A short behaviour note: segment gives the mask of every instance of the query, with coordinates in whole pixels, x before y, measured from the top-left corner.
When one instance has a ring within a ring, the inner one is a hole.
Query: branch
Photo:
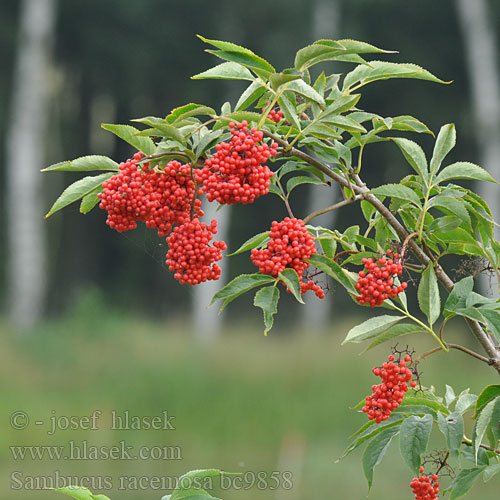
[[[314,212],[304,218],[304,223],[307,224],[314,218],[321,215],[337,209],[362,199],[362,197],[358,195],[357,197],[347,199]]]
[[[495,360],[488,358],[477,353],[461,345],[455,344],[446,343],[446,346],[451,349],[459,350],[489,365],[495,365]],[[424,353],[416,358],[411,364],[416,364],[423,359],[437,352],[442,350],[440,346],[429,351]]]
[[[353,189],[356,195],[361,195],[363,199],[369,202],[388,222],[393,228],[400,239],[404,241],[409,235],[408,231],[404,227],[396,218],[392,212],[374,195],[369,190],[357,174],[353,174],[353,178],[356,184],[351,186],[350,181],[333,171],[326,165],[300,150],[290,146],[286,140],[267,131],[263,130],[264,134],[271,138],[285,149],[288,156],[295,156],[317,168],[330,178],[342,186]],[[490,363],[500,375],[500,351],[497,340],[484,331],[480,324],[476,321],[466,318],[465,319],[472,333],[491,359]],[[434,270],[437,277],[446,290],[450,293],[454,286],[454,282],[438,263],[434,263]],[[416,257],[426,267],[433,261],[412,238],[408,243],[408,247]]]

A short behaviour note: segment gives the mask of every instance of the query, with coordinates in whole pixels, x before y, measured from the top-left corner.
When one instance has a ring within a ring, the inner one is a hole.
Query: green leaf
[[[475,407],[475,414],[474,418],[476,419],[485,406],[492,400],[500,396],[500,385],[489,385],[480,393],[477,399]]]
[[[446,387],[445,398],[446,406],[448,407],[455,401],[456,397],[453,387],[452,387],[447,384],[446,383]]]
[[[301,289],[299,276],[295,270],[290,268],[287,268],[282,272],[278,274],[278,278],[282,280],[287,287],[294,296],[299,303],[304,303],[301,294]]]
[[[119,164],[106,156],[96,155],[90,155],[74,159],[76,160],[66,161],[54,164],[46,168],[41,170],[42,172],[53,171],[94,171],[98,170],[115,171],[120,171]]]
[[[489,401],[482,409],[476,419],[473,431],[472,439],[475,458],[477,464],[477,456],[480,445],[483,439],[489,425],[491,421],[495,404],[497,400],[500,400],[500,395],[498,397]]]
[[[370,491],[373,481],[373,470],[382,460],[394,436],[396,436],[399,432],[399,426],[395,427],[386,428],[371,441],[366,448],[363,454],[362,460],[364,473],[368,483],[368,488]]]
[[[338,460],[339,461],[346,457],[356,449],[367,441],[371,439],[384,431],[386,428],[399,427],[402,420],[402,416],[394,414],[387,420],[373,426],[373,420],[365,424],[367,429],[363,432],[358,431],[359,436],[349,445],[342,455]]]
[[[284,93],[279,97],[278,102],[279,106],[285,117],[287,121],[293,124],[300,132],[301,126],[297,116],[297,112],[294,105],[288,96]]]
[[[464,423],[462,415],[454,412],[447,416],[444,415],[440,412],[438,412],[438,422],[439,428],[445,437],[448,449],[453,456],[457,457],[464,433]]]
[[[374,347],[382,343],[397,337],[404,335],[418,333],[424,331],[422,328],[417,325],[405,323],[406,324],[399,324],[392,327],[380,335],[370,343],[366,350],[372,349]]]
[[[247,240],[234,252],[230,254],[226,255],[226,257],[233,256],[260,246],[269,240],[269,230],[255,235]]]
[[[494,440],[499,441],[500,439],[500,398],[496,397],[495,402],[492,414],[491,424],[490,428],[491,428],[492,435]]]
[[[359,343],[367,339],[375,337],[384,332],[398,322],[405,318],[405,316],[382,315],[380,316],[373,317],[350,329],[346,337],[342,343],[342,345],[348,342]]]
[[[266,76],[266,80],[269,75],[275,72],[275,68],[263,58],[257,55],[249,49],[240,46],[233,43],[215,40],[211,40],[198,35],[198,37],[206,43],[210,44],[218,48],[220,51],[207,50],[207,52],[211,53],[223,59],[239,63],[252,68],[263,70],[263,72]]]
[[[319,179],[314,177],[308,176],[296,176],[291,178],[287,181],[286,190],[289,195],[293,189],[300,185],[305,184],[312,184],[321,185],[325,183]]]
[[[454,124],[447,124],[442,126],[436,140],[432,158],[430,164],[431,179],[433,177],[441,165],[442,162],[446,156],[456,144],[456,132]]]
[[[109,500],[108,496],[100,495],[94,495],[86,488],[78,486],[68,486],[63,488],[48,488],[54,491],[58,492],[79,500]]]
[[[406,138],[391,138],[396,143],[411,166],[423,180],[427,180],[429,175],[427,160],[424,152],[418,144]]]
[[[477,395],[471,394],[467,392],[463,391],[459,396],[455,405],[455,412],[461,414],[462,414],[475,404],[477,400]]]
[[[406,396],[403,400],[398,409],[404,411],[404,407],[419,406],[425,406],[436,412],[440,410],[443,414],[447,415],[451,412],[443,404],[438,401],[434,399],[429,399],[428,397],[418,396]]]
[[[467,162],[456,162],[444,168],[435,179],[436,184],[452,179],[465,179],[485,181],[497,183],[497,181],[485,170],[477,165]]]
[[[439,317],[441,307],[439,291],[437,279],[432,265],[428,265],[422,274],[419,285],[417,295],[420,308],[428,318],[429,324],[431,327]]]
[[[431,415],[428,414],[421,417],[413,415],[405,419],[401,426],[400,437],[400,451],[403,458],[412,471],[418,472],[421,462],[421,455],[426,451],[430,435],[432,429],[433,419]]]
[[[213,79],[236,80],[248,80],[253,82],[255,78],[247,68],[236,62],[226,62],[190,77],[193,79]]]
[[[165,123],[154,124],[154,128],[158,130],[160,135],[168,139],[173,139],[181,144],[185,143],[185,139],[183,134],[181,133],[179,129],[172,125]]]
[[[356,88],[360,87],[367,84],[375,81],[396,78],[405,78],[420,79],[440,83],[448,83],[436,77],[430,72],[415,64],[403,63],[396,63],[381,61],[370,61],[369,65],[359,65],[352,71],[345,76],[343,87],[343,92],[357,84]]]
[[[327,61],[334,60],[348,60],[346,56],[364,53],[389,53],[394,52],[381,49],[367,43],[348,39],[339,41],[329,40],[320,40],[299,50],[296,55],[294,65],[298,71],[302,71],[316,64]],[[352,59],[357,62],[363,62],[358,60],[354,58]]]
[[[441,194],[432,198],[429,202],[428,207],[430,208],[435,207],[440,208],[444,208],[446,212],[450,212],[458,217],[465,222],[470,226],[471,224],[471,219],[469,214],[465,205],[461,200],[451,196]]]
[[[280,294],[279,289],[275,286],[269,286],[259,289],[255,295],[254,301],[254,305],[262,309],[264,316],[265,329],[264,334],[266,335],[272,328],[274,321],[274,316],[277,312],[277,306]]]
[[[195,158],[197,159],[207,151],[213,148],[216,144],[223,139],[219,139],[223,133],[223,130],[215,130],[205,134],[200,140],[197,145],[196,150]]]
[[[495,475],[500,471],[500,463],[496,463],[489,466],[484,470],[483,478],[484,482],[488,481]]]
[[[174,124],[189,117],[203,115],[213,116],[216,115],[215,110],[210,107],[194,103],[190,103],[183,106],[173,109],[170,114],[166,118],[166,122]]]
[[[421,121],[411,116],[404,115],[402,116],[398,116],[393,118],[391,130],[409,131],[419,133],[426,133],[434,135],[430,129]]]
[[[239,111],[244,110],[249,106],[255,102],[259,97],[263,95],[266,89],[259,81],[253,81],[247,88],[240,97],[235,107],[235,111]]]
[[[329,116],[342,113],[354,107],[358,102],[361,97],[361,94],[355,94],[351,95],[342,96],[332,101],[332,103],[327,106],[321,115],[323,118],[327,118]],[[355,119],[353,112],[348,116],[357,123],[361,123],[360,121]]]
[[[97,176],[88,176],[75,182],[66,188],[53,205],[49,211],[44,217],[47,218],[63,208],[80,199],[90,193],[116,174],[110,173],[105,173]]]
[[[336,114],[329,114],[324,117],[321,115],[318,116],[318,120],[332,125],[348,132],[359,133],[366,133],[367,131],[363,126],[354,120],[345,116]]]
[[[321,106],[327,106],[323,98],[316,90],[301,79],[296,79],[286,84],[286,90],[292,91],[305,97],[317,103]]]
[[[478,478],[485,468],[485,466],[468,469],[462,469],[455,478],[449,488],[451,491],[450,496],[450,500],[456,500],[464,496],[468,493],[472,486],[475,480],[479,479]]]
[[[226,306],[226,305],[241,295],[258,286],[264,285],[276,281],[273,277],[264,274],[256,273],[254,274],[242,274],[234,279],[214,295],[208,307],[210,307],[216,301],[222,299],[224,302],[220,310],[221,312]]]
[[[177,486],[172,493],[169,500],[180,500],[184,499],[187,500],[197,498],[196,494],[199,495],[200,499],[207,500],[211,500],[211,496],[207,497],[205,491],[196,486],[208,478],[218,477],[228,473],[215,469],[201,469],[199,470],[194,470],[187,473],[180,477],[178,481]],[[191,495],[196,491],[195,496]]]
[[[417,206],[420,207],[420,199],[416,192],[408,187],[404,186],[400,184],[386,184],[375,188],[370,191],[376,195],[387,196],[412,202]]]
[[[481,314],[485,320],[488,329],[490,329],[496,336],[500,341],[500,312],[498,311],[489,309],[484,306],[479,308]]]
[[[308,262],[320,270],[332,277],[346,288],[347,291],[351,294],[357,294],[357,290],[355,289],[353,284],[345,270],[334,261],[327,257],[322,255],[314,254],[309,258],[307,262]]]
[[[126,142],[147,155],[150,155],[154,153],[156,147],[153,141],[148,137],[142,137],[134,135],[139,132],[139,130],[129,125],[101,124],[102,128],[113,133]]]
[[[100,185],[92,191],[83,197],[80,206],[80,211],[82,214],[86,214],[90,212],[100,201],[98,194],[102,192],[104,186]]]
[[[217,50],[207,50],[205,51],[229,62],[237,63],[250,69],[262,79],[267,80],[271,74],[275,73],[275,69],[267,61],[260,57],[255,55],[238,52]]]
[[[293,69],[294,73],[287,73],[283,72],[274,74],[269,77],[269,81],[272,88],[276,91],[283,85],[295,80],[301,79],[301,75],[294,70]]]

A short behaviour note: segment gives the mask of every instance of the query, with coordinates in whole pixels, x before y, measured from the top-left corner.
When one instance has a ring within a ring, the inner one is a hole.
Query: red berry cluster
[[[167,242],[169,246],[166,263],[171,271],[175,272],[174,277],[182,284],[187,283],[193,285],[207,281],[220,279],[221,269],[215,262],[222,258],[221,251],[227,248],[226,244],[222,241],[214,241],[212,246],[208,245],[217,231],[217,223],[215,219],[209,225],[200,222],[198,218],[194,218],[193,220],[177,226],[167,238]]]
[[[407,288],[407,283],[403,281],[399,287],[394,284],[394,275],[402,275],[402,267],[399,254],[395,254],[392,260],[392,250],[387,250],[387,258],[381,258],[376,262],[370,258],[365,258],[361,260],[365,266],[365,270],[359,272],[359,279],[355,287],[359,291],[360,295],[356,296],[356,300],[362,305],[369,304],[371,308],[377,306],[390,297],[394,298]]]
[[[267,118],[277,123],[279,123],[283,118],[283,113],[278,107],[278,110],[272,109],[268,114]],[[262,112],[264,112],[266,108],[265,106],[263,109],[262,107]],[[267,100],[266,105],[270,102],[268,101]]]
[[[265,249],[253,249],[251,253],[252,262],[259,267],[259,272],[275,277],[287,268],[291,268],[295,270],[299,277],[301,285],[301,293],[303,294],[312,289],[319,298],[324,298],[325,295],[323,290],[311,280],[305,283],[303,281],[303,273],[310,266],[305,260],[309,259],[316,251],[315,243],[313,238],[309,233],[303,221],[299,219],[286,217],[282,222],[273,221],[271,230],[269,234],[270,240]]]
[[[372,386],[372,395],[366,397],[366,402],[363,408],[363,412],[367,413],[369,419],[379,423],[389,418],[393,410],[399,406],[405,394],[408,390],[408,383],[412,377],[412,371],[405,365],[411,361],[411,356],[407,355],[398,363],[394,363],[394,355],[388,356],[389,362],[384,363],[382,368],[373,368],[374,375],[381,377],[383,383]],[[410,386],[415,388],[416,382],[411,380]]]
[[[195,179],[198,184],[203,184],[201,191],[206,193],[208,201],[216,201],[222,204],[251,203],[258,197],[268,193],[273,172],[264,164],[270,156],[275,155],[278,146],[275,142],[269,147],[266,143],[262,143],[263,132],[253,128],[249,130],[247,121],[238,124],[230,123],[232,137],[230,142],[222,142],[216,145],[217,152],[209,159],[205,161],[205,166],[195,172]]]
[[[435,473],[431,476],[423,474],[425,469],[422,466],[420,469],[420,476],[417,478],[413,478],[410,485],[415,495],[415,500],[433,500],[437,499],[437,495],[439,492],[439,486],[438,477]]]
[[[191,204],[196,191],[195,185],[191,178],[191,169],[189,165],[182,165],[177,161],[170,162],[160,173],[149,168],[149,164],[145,163],[140,169],[139,162],[144,154],[136,152],[134,158],[120,164],[120,172],[103,184],[103,191],[98,196],[101,200],[99,207],[108,211],[107,223],[110,227],[120,232],[137,228],[137,221],[143,221],[148,227],[157,229],[160,236],[166,236],[171,230],[173,224],[181,224],[190,218]],[[196,200],[194,207],[197,216],[202,216],[200,200]]]

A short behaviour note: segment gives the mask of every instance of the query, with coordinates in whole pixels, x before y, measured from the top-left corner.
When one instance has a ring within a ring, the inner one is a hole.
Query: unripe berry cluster
[[[209,225],[200,222],[198,218],[194,218],[193,220],[177,226],[167,238],[167,242],[169,246],[166,263],[171,271],[175,272],[174,277],[182,284],[187,283],[193,285],[207,281],[220,279],[221,269],[215,262],[222,258],[221,251],[227,248],[226,244],[222,241],[214,241],[212,246],[208,245],[217,231],[217,223],[215,219]]]
[[[403,282],[398,287],[394,283],[394,276],[402,274],[402,267],[399,254],[395,254],[392,260],[392,250],[387,250],[387,258],[380,258],[377,263],[371,258],[367,258],[361,259],[366,268],[359,273],[359,278],[356,287],[360,294],[355,298],[361,305],[368,304],[372,307],[380,305],[389,297],[394,298],[407,288],[407,283]]]
[[[412,377],[412,371],[405,365],[411,361],[411,356],[407,355],[398,363],[394,363],[395,358],[394,355],[389,355],[389,362],[385,362],[381,368],[377,367],[373,369],[374,375],[378,376],[382,379],[382,383],[377,385],[372,385],[372,395],[366,397],[366,402],[362,412],[368,413],[368,418],[378,423],[388,419],[393,411],[399,406],[402,401],[405,394],[409,390],[408,383]],[[411,381],[411,387],[416,387],[416,381]]]
[[[232,137],[230,142],[222,142],[216,145],[217,152],[210,158],[206,160],[204,167],[196,171],[194,175],[197,183],[203,185],[200,191],[205,193],[208,201],[216,201],[222,204],[251,203],[258,197],[268,193],[273,172],[264,164],[270,156],[275,155],[278,146],[275,142],[270,146],[262,142],[263,132],[253,128],[249,130],[247,121],[237,124],[229,123]]]
[[[177,161],[173,161],[166,165],[163,171],[157,172],[149,168],[149,164],[145,163],[140,169],[139,162],[144,154],[136,152],[134,158],[120,164],[120,172],[103,184],[103,191],[98,196],[101,200],[99,207],[108,211],[107,223],[110,227],[120,232],[137,228],[137,221],[143,221],[148,227],[157,229],[159,236],[164,236],[170,233],[173,224],[181,224],[190,218],[191,207],[196,190],[196,186],[191,178],[191,169],[189,165],[183,165]],[[194,211],[197,216],[202,216],[200,200],[195,200]]]
[[[417,478],[413,478],[410,485],[415,495],[415,500],[433,500],[437,499],[437,495],[439,492],[439,486],[438,477],[435,473],[431,476],[424,474],[424,469],[422,466],[420,469],[420,476]]]
[[[311,280],[306,283],[303,282],[303,273],[310,266],[305,260],[309,259],[316,251],[315,243],[313,238],[309,233],[303,221],[299,219],[286,217],[282,222],[273,221],[269,235],[270,239],[266,248],[260,249],[253,249],[251,253],[251,258],[253,263],[258,266],[261,273],[270,275],[276,277],[287,268],[294,269],[298,274],[301,285],[301,293],[304,294],[309,290],[313,290],[319,298],[324,298],[325,295],[323,290]]]

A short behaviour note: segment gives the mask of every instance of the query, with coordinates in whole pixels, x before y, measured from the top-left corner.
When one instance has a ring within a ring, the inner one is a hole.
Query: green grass
[[[208,345],[194,343],[192,333],[182,324],[158,324],[114,312],[81,310],[76,310],[66,319],[45,324],[27,337],[17,338],[6,327],[0,328],[0,370],[3,377],[1,416],[4,423],[0,449],[1,487],[8,498],[32,499],[57,498],[55,492],[11,491],[11,471],[22,471],[23,476],[52,476],[56,470],[63,476],[110,476],[116,487],[120,476],[177,476],[191,469],[213,467],[229,471],[254,473],[290,470],[294,472],[294,488],[291,492],[253,489],[218,492],[225,500],[337,498],[361,499],[366,497],[367,490],[360,462],[361,452],[354,453],[339,463],[334,463],[348,443],[348,436],[367,420],[363,414],[349,409],[366,396],[375,380],[370,369],[386,358],[388,346],[381,346],[359,357],[360,345],[339,347],[341,340],[355,319],[337,322],[322,336],[309,336],[304,332],[272,332],[268,337],[240,326],[225,329],[216,341]],[[110,446],[124,441],[136,449],[141,446],[180,446],[183,460],[110,460],[89,461],[12,460],[9,445],[65,445],[71,440],[87,440],[89,445]],[[459,390],[469,386],[474,393],[487,384],[496,382],[493,371],[456,352],[435,355],[422,362],[424,384],[436,384],[443,393],[445,380]],[[395,442],[384,461],[376,470],[370,499],[413,498],[408,486],[412,474],[402,462]],[[110,430],[112,410],[143,416],[161,415],[164,410],[175,417],[176,430]],[[36,426],[35,420],[48,421],[53,414],[61,416],[85,416],[97,409],[103,411],[96,430],[61,430],[52,436],[47,435],[47,424]],[[132,491],[100,491],[114,500],[160,499],[166,492],[149,489]],[[497,479],[474,488],[471,498],[494,500],[498,496]],[[8,425],[10,415],[18,409],[30,414],[31,424],[26,430],[16,430]],[[420,351],[432,344],[424,336],[416,346]],[[436,448],[441,443],[436,433]]]

